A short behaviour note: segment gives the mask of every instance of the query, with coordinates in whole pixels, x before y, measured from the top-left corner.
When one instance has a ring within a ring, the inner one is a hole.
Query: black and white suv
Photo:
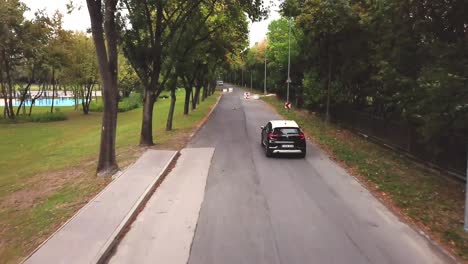
[[[295,121],[289,120],[271,120],[266,125],[261,127],[262,131],[261,136],[261,141],[263,148],[264,146],[266,156],[269,157],[276,153],[284,153],[299,154],[300,157],[304,158],[306,155],[306,143],[304,133],[300,129],[298,125]]]

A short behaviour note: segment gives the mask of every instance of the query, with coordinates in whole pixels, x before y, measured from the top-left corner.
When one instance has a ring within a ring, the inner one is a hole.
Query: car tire
[[[266,157],[272,157],[273,154],[271,150],[268,149],[268,145],[266,143],[265,148],[265,153]]]
[[[300,158],[305,158],[306,156],[306,150],[303,150],[299,155]]]

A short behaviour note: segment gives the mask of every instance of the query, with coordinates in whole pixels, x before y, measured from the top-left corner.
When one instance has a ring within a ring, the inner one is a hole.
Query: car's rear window
[[[297,128],[275,128],[275,134],[280,134],[284,135],[291,134],[299,134],[300,132],[301,131]]]

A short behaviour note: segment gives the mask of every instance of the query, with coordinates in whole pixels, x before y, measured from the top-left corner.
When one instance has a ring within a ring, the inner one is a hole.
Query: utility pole
[[[290,64],[291,46],[291,41],[290,37],[291,33],[291,22],[289,17],[288,19],[289,26],[288,39],[288,71],[287,88],[287,98],[286,102],[289,103],[289,91],[291,79],[290,78]]]
[[[468,144],[467,142],[466,151],[467,166],[466,171],[466,183],[465,200],[465,211],[464,224],[464,228],[465,232],[468,232]]]
[[[264,54],[265,58],[265,62],[264,77],[264,93],[266,96],[267,92],[266,86],[267,84],[267,64],[266,49],[266,45],[265,48]]]

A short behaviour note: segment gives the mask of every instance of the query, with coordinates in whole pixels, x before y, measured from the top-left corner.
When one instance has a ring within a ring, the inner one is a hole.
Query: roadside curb
[[[150,198],[159,185],[164,181],[165,176],[171,171],[174,164],[177,160],[181,151],[177,150],[168,161],[160,173],[147,188],[120,224],[118,228],[114,232],[111,238],[107,241],[105,246],[101,250],[97,257],[93,263],[105,263],[112,251],[119,242],[120,240],[125,234],[141,211],[145,206],[147,202]]]
[[[104,263],[109,254],[119,241],[120,239],[126,232],[136,218],[159,184],[163,181],[165,177],[171,170],[179,155],[180,151],[174,151],[174,152],[163,166],[158,176],[153,179],[142,193],[138,199],[124,217],[123,217],[121,222],[107,239],[102,247],[98,250],[96,256],[88,263]],[[121,177],[124,173],[122,172],[103,189],[91,199],[80,209],[43,242],[39,246],[19,263],[37,263],[34,261],[31,262],[31,258],[56,235],[94,203],[99,200],[102,194],[108,191],[112,188],[117,179]],[[124,172],[132,167],[131,165],[124,170]]]
[[[218,105],[220,101],[223,96],[223,94],[221,94],[218,98],[216,102],[213,106],[208,114],[203,118],[189,137],[189,141],[198,133],[205,124],[211,115],[214,110],[215,110]]]

